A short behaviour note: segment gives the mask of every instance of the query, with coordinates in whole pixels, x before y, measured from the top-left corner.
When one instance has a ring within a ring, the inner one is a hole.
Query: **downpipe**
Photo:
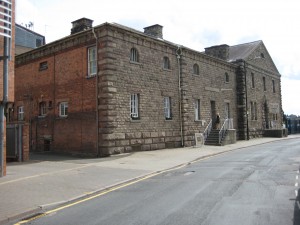
[[[179,106],[179,115],[180,129],[181,143],[181,147],[184,147],[183,129],[182,111],[182,97],[181,80],[181,65],[180,61],[182,53],[182,50],[180,46],[179,45],[176,51],[177,60],[178,66],[178,88]]]

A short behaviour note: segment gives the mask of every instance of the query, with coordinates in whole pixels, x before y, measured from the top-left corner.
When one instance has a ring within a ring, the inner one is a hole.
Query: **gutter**
[[[178,90],[179,108],[179,115],[180,129],[181,143],[181,147],[184,147],[183,128],[182,111],[182,97],[181,80],[181,65],[180,61],[182,53],[182,50],[180,46],[177,46],[176,55],[177,55],[178,71]]]

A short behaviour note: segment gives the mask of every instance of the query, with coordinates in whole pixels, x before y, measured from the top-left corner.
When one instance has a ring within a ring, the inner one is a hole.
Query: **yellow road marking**
[[[95,195],[85,198],[69,204],[53,209],[41,214],[19,222],[13,225],[19,225],[27,223],[45,216],[55,212],[57,212],[75,205],[91,200],[109,193],[117,190],[134,184],[150,178],[158,175],[163,173],[179,169],[186,167],[188,165],[201,161],[226,153],[227,152],[223,152],[218,154],[209,156],[194,160],[194,161],[180,165],[176,167],[169,169],[150,174],[132,181],[110,188],[107,189],[107,190]]]

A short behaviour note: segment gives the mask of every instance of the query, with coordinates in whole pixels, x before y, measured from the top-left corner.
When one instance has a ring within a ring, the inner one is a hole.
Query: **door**
[[[216,106],[215,101],[211,101],[211,114],[212,124],[213,126],[211,127],[215,128],[216,113]]]

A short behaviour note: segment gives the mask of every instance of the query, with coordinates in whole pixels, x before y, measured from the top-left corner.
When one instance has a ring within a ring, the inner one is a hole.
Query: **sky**
[[[92,0],[16,0],[16,23],[26,26],[32,22],[30,29],[45,36],[48,43],[69,35],[72,26],[71,22],[84,17],[94,20],[94,26],[107,22],[114,22],[142,31],[144,27],[159,24],[163,26],[163,39],[203,52],[205,47],[222,44],[235,45],[259,40],[263,41],[281,75],[283,110],[285,114],[300,115],[300,31],[300,0],[294,0],[179,0],[112,0],[108,1]]]

